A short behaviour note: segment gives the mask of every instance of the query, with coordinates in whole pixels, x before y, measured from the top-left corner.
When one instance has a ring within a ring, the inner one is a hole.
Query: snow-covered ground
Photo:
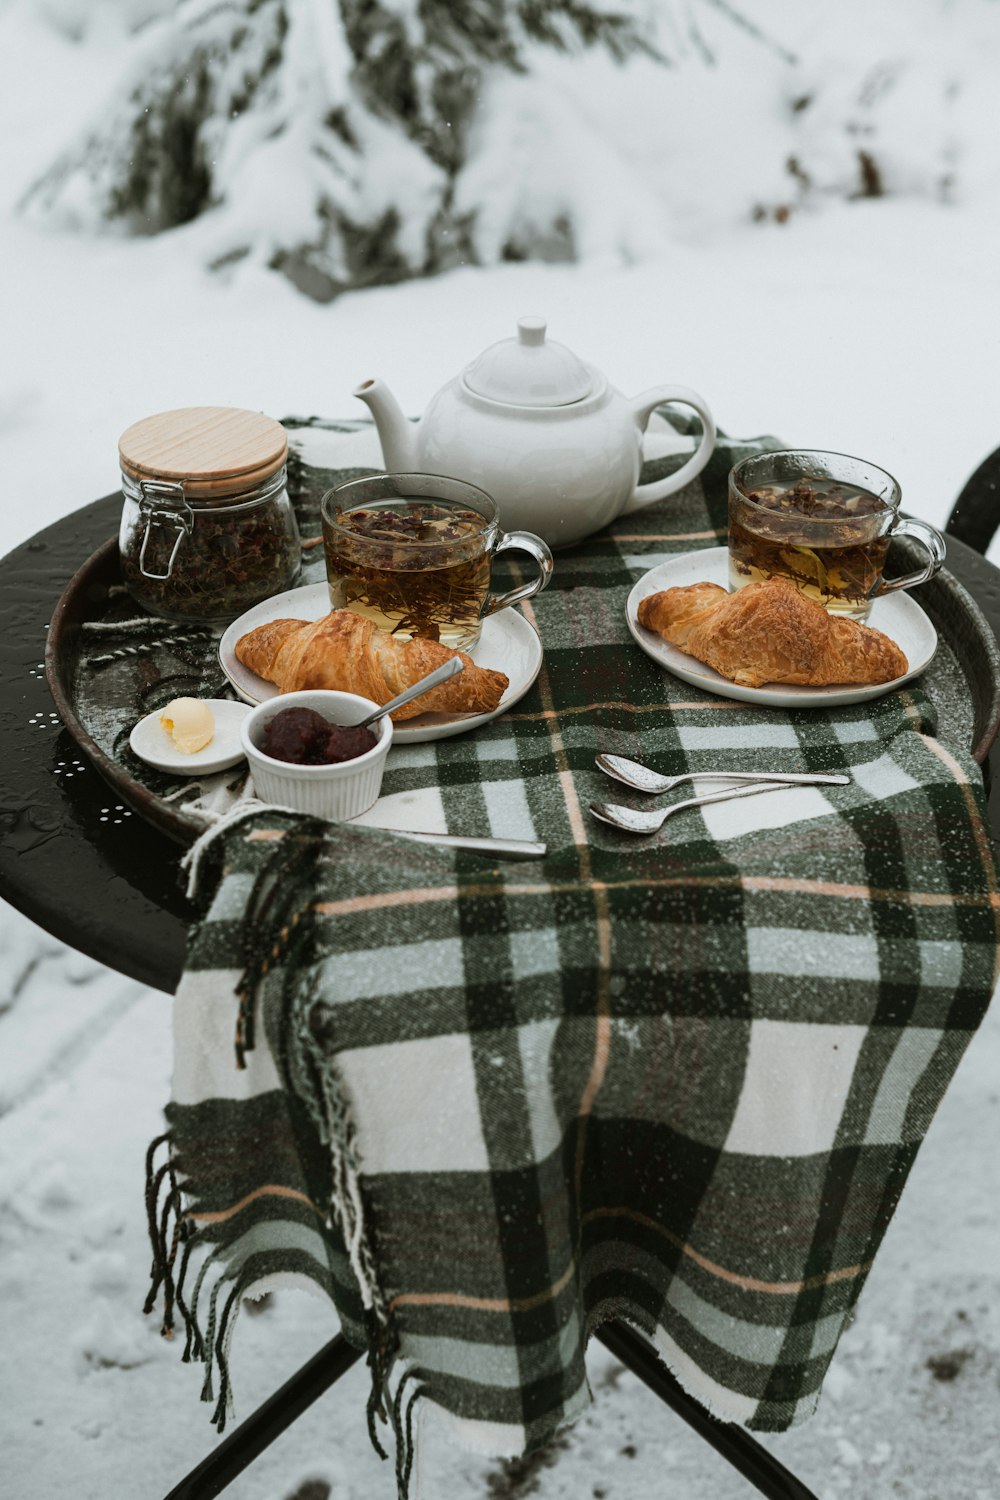
[[[465,362],[527,312],[547,315],[551,334],[603,369],[628,394],[667,380],[701,389],[725,430],[860,453],[896,473],[909,511],[942,524],[965,477],[1000,440],[996,371],[1000,362],[1000,147],[971,134],[954,149],[975,166],[954,202],[923,193],[856,202],[824,201],[780,223],[695,211],[716,185],[689,170],[674,206],[674,233],[629,263],[605,242],[580,266],[514,264],[356,294],[321,308],[253,262],[222,279],[204,270],[205,229],[197,224],[151,241],[63,237],[17,219],[12,209],[29,183],[93,110],[116,75],[123,36],[101,5],[80,42],[50,24],[80,15],[74,0],[11,1],[0,13],[0,454],[6,502],[0,510],[0,553],[86,501],[117,488],[116,437],[137,417],[174,406],[212,402],[287,414],[363,415],[350,393],[358,380],[381,374],[413,414]],[[140,1313],[147,1278],[142,1160],[169,1089],[168,1001],[60,947],[8,908],[0,908],[0,1294],[4,1332],[0,1401],[4,1493],[16,1499],[157,1500],[213,1441],[196,1372]],[[1000,1012],[978,1034],[932,1127],[814,1421],[772,1446],[825,1499],[992,1500],[1000,1486]],[[489,1467],[433,1442],[426,1456],[428,1496],[738,1500],[748,1489],[601,1352],[594,1351],[595,1406],[545,1466]],[[343,1500],[392,1495],[392,1475],[371,1456],[362,1420],[363,1376],[356,1371],[232,1486],[233,1500]],[[242,1415],[335,1330],[333,1314],[288,1294],[240,1323],[234,1377]],[[715,128],[706,161],[729,187],[772,142],[759,96],[722,119],[727,92],[713,76],[700,92],[685,74],[694,137]],[[901,176],[923,138],[918,74],[895,126]],[[989,78],[980,33],[951,34],[954,62],[981,96]],[[871,7],[880,46],[899,10],[884,2]],[[772,31],[800,9],[767,3]],[[636,161],[654,161],[657,142],[636,137]],[[973,9],[968,0],[954,11],[960,28]]]

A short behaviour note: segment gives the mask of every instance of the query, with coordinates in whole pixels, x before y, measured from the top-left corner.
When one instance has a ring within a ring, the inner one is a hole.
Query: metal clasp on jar
[[[191,533],[194,523],[194,514],[185,497],[183,483],[177,482],[140,480],[139,485],[140,494],[139,509],[146,523],[138,561],[140,571],[144,577],[161,581],[170,577],[175,561],[184,538]],[[146,551],[153,531],[158,525],[175,532],[175,537],[165,572],[150,571],[146,564]]]

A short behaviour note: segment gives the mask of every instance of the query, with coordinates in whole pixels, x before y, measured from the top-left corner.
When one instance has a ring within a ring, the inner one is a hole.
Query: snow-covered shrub
[[[44,220],[86,231],[184,234],[187,252],[220,269],[247,259],[279,269],[313,297],[473,263],[526,258],[634,261],[657,255],[675,238],[699,238],[750,218],[779,222],[833,200],[906,194],[941,200],[998,190],[1000,171],[989,71],[1000,61],[1000,0],[846,0],[833,7],[776,0],[345,0],[123,0],[118,16],[124,59],[110,98],[98,101],[93,125],[30,190],[24,208]],[[107,25],[113,0],[39,0],[64,33]]]
[[[619,58],[648,47],[641,22],[625,0],[614,9],[597,0],[464,0],[186,0],[135,32],[127,74],[82,144],[70,148],[28,195],[28,210],[84,230],[113,225],[131,232],[157,233],[205,217],[210,261],[226,265],[248,254],[268,260],[315,296],[332,296],[338,289],[434,271],[472,255],[464,212],[453,211],[454,179],[465,160],[466,140],[484,78],[490,70],[521,71],[528,48],[602,45]]]
[[[1000,7],[992,0],[910,0],[906,7],[843,0],[840,6],[814,18],[796,38],[798,60],[781,80],[780,101],[785,123],[787,184],[784,194],[761,194],[758,212],[785,218],[791,210],[829,198],[845,199],[886,196],[915,196],[945,202],[996,179],[1000,162],[995,125],[988,125],[979,80],[995,74],[1000,61]],[[993,167],[981,162],[984,152]]]

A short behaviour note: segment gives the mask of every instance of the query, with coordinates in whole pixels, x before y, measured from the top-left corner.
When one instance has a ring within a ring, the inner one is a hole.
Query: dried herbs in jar
[[[252,605],[293,585],[301,566],[300,540],[286,485],[287,438],[281,424],[259,413],[215,407],[181,409],[147,418],[130,427],[119,442],[124,502],[119,541],[123,580],[138,604],[155,614],[181,621],[220,622],[234,619]]]

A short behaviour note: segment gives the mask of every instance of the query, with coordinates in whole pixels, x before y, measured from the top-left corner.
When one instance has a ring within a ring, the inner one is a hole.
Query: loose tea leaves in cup
[[[833,612],[854,615],[866,609],[882,575],[890,538],[868,519],[882,515],[891,520],[891,509],[875,494],[858,486],[850,486],[809,474],[791,482],[757,486],[746,497],[755,510],[737,500],[731,501],[729,531],[730,583],[733,589],[775,576],[788,578],[806,595]]]
[[[552,572],[552,556],[546,544],[531,532],[502,532],[495,501],[476,486],[442,476],[424,475],[380,475],[350,482],[326,493],[321,503],[327,576],[332,609],[348,609],[368,619],[381,631],[401,637],[431,639],[453,649],[470,650],[478,640],[484,616],[544,589]],[[501,551],[513,548],[530,552],[538,565],[538,575],[527,584],[500,596],[490,593],[493,558]]]
[[[327,571],[332,608],[349,608],[371,620],[382,631],[436,640],[453,648],[461,647],[478,633],[481,608],[490,586],[489,531],[479,513],[448,501],[398,499],[378,505],[363,505],[340,514],[336,528],[329,528],[325,540]]]
[[[729,583],[733,591],[766,578],[782,577],[832,613],[864,621],[878,595],[926,581],[939,568],[944,556],[944,539],[926,523],[898,515],[901,493],[895,479],[875,466],[849,456],[805,450],[759,454],[736,465],[729,478]],[[891,539],[906,535],[920,542],[929,555],[924,569],[890,581],[884,574]]]

